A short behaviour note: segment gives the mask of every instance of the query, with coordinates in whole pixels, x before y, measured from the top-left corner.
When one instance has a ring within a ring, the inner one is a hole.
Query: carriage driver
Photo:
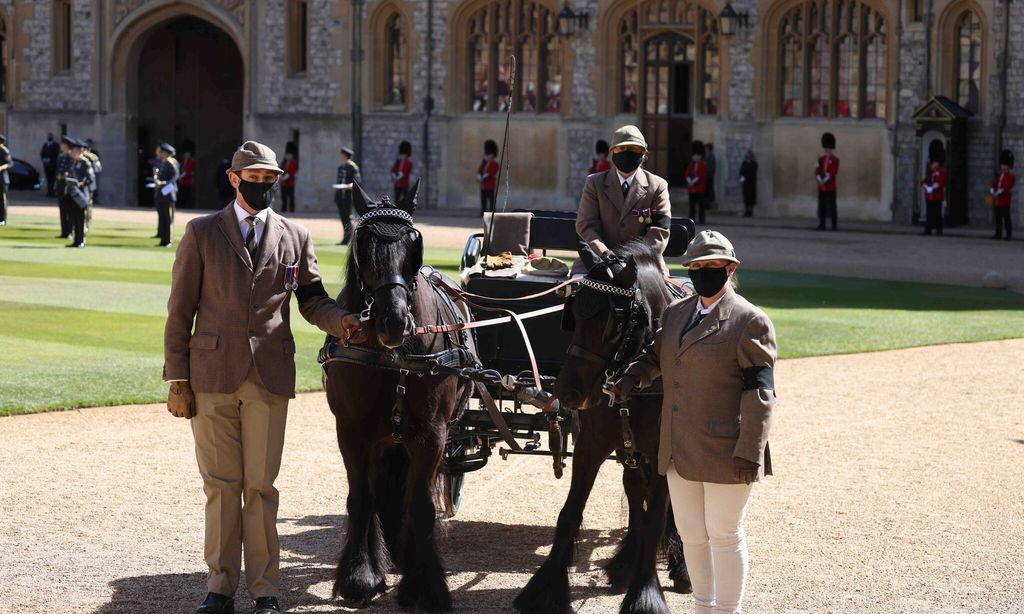
[[[604,257],[629,239],[641,237],[655,248],[659,254],[664,252],[669,240],[671,215],[668,185],[664,179],[642,168],[647,152],[647,142],[638,127],[627,124],[614,132],[611,149],[612,169],[588,176],[577,214],[576,231],[581,239],[595,256]],[[573,265],[573,276],[587,273],[584,258],[579,258]],[[662,270],[667,275],[667,267],[662,259]]]

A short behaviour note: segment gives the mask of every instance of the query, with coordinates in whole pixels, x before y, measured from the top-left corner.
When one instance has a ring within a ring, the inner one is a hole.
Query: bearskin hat
[[[946,158],[946,153],[943,141],[939,139],[933,139],[929,144],[929,162],[937,162],[940,164],[945,164]]]
[[[288,141],[285,146],[284,153],[291,154],[294,156],[298,156],[298,148],[297,144],[293,141]]]
[[[603,154],[607,156],[609,153],[609,145],[607,141],[603,140],[597,140],[595,147],[595,153],[599,155]]]
[[[487,139],[484,144],[484,153],[487,154],[497,156],[498,154],[498,147],[497,143],[493,140]]]
[[[699,140],[694,140],[691,144],[691,155],[700,155],[701,157],[705,156],[706,151],[705,146],[703,142]]]
[[[999,164],[1012,168],[1014,164],[1014,155],[1012,151],[1008,149],[1005,149],[1001,151],[999,158]]]
[[[399,154],[411,155],[412,151],[412,147],[410,142],[406,141],[400,142],[398,150]]]
[[[827,132],[822,134],[821,139],[821,145],[823,149],[835,149],[836,145],[836,139],[833,133]]]

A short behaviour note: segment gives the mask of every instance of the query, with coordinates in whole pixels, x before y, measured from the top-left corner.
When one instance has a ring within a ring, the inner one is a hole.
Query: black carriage
[[[499,256],[509,243],[519,247],[525,253],[562,256],[570,264],[581,244],[575,229],[576,212],[566,211],[520,211],[495,215],[490,237],[481,232],[468,237],[461,261],[461,288],[467,295],[475,322],[502,319],[505,323],[477,328],[475,333],[482,370],[476,373],[477,393],[449,432],[445,456],[450,488],[449,515],[457,511],[465,474],[485,467],[496,446],[502,459],[519,454],[551,457],[555,476],[561,478],[564,458],[572,455],[568,440],[573,425],[571,413],[561,408],[550,392],[573,336],[562,325],[562,313],[556,309],[563,304],[570,290],[568,270],[563,275],[541,274],[524,265],[530,260],[525,256],[508,270],[490,271],[485,268],[486,256]],[[666,258],[681,256],[696,232],[693,220],[673,217]],[[507,311],[528,317],[519,323],[510,320]],[[679,280],[680,287],[690,282]]]

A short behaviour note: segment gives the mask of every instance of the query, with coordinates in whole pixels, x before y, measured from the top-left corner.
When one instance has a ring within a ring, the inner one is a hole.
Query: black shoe
[[[234,614],[234,598],[216,593],[210,592],[203,603],[196,609],[196,614]]]
[[[275,597],[262,597],[255,600],[254,605],[254,610],[253,614],[280,614],[281,610],[278,601]]]
[[[153,236],[150,238],[154,238],[159,239],[160,237],[160,235],[158,234]]]
[[[71,235],[69,234],[67,235],[59,235],[55,238],[58,239],[67,239],[71,238]]]
[[[84,248],[85,244],[86,243],[83,242],[79,243],[75,243],[69,244],[64,247],[68,248]]]

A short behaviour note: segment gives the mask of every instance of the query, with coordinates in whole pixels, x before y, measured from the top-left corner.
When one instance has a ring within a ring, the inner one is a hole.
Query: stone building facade
[[[733,36],[720,34],[724,0],[573,0],[572,9],[589,19],[571,38],[557,34],[558,0],[0,0],[4,91],[0,121],[16,154],[33,162],[47,130],[94,138],[104,160],[108,202],[137,203],[144,158],[159,139],[192,146],[203,169],[198,190],[213,190],[214,168],[240,138],[255,138],[283,151],[286,142],[297,141],[301,168],[297,196],[300,210],[329,210],[339,147],[354,145],[368,192],[389,193],[389,170],[401,140],[413,144],[414,175],[425,178],[424,207],[475,209],[479,196],[474,177],[486,138],[503,141],[508,103],[512,105],[506,160],[509,165],[509,207],[574,208],[596,143],[623,123],[638,123],[656,146],[647,165],[678,184],[692,138],[714,142],[718,159],[717,190],[720,209],[741,209],[738,168],[748,149],[759,160],[758,215],[813,217],[816,210],[814,170],[821,132],[832,131],[839,141],[841,218],[908,222],[916,216],[924,146],[911,115],[936,94],[968,107],[968,211],[971,224],[989,223],[984,197],[1002,146],[1024,155],[1024,3],[1001,0],[733,0],[731,8],[744,17]],[[685,208],[685,192],[679,186],[672,193],[679,212]],[[512,82],[507,57],[516,54],[518,80]]]

